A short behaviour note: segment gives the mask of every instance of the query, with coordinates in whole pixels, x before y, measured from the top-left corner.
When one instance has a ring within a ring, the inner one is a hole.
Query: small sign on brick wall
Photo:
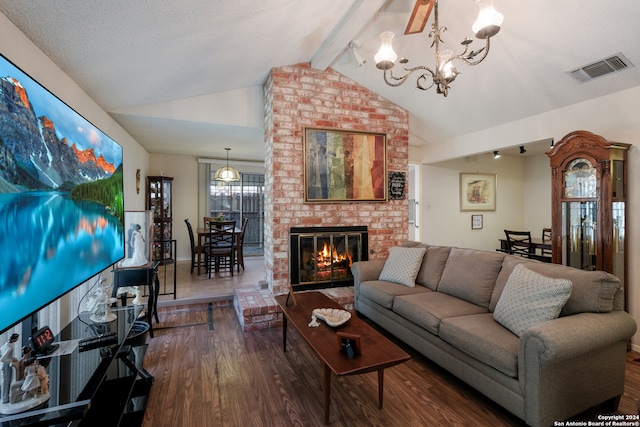
[[[388,196],[389,200],[402,200],[405,198],[406,176],[405,172],[388,172]]]

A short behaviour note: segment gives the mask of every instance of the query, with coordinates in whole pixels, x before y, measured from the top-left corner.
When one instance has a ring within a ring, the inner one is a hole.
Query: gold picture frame
[[[497,177],[496,174],[466,173],[460,173],[460,184],[459,188],[460,198],[460,211],[496,211],[496,206]]]
[[[387,201],[386,148],[386,134],[315,128],[304,128],[304,197],[306,203],[324,203],[366,201]]]

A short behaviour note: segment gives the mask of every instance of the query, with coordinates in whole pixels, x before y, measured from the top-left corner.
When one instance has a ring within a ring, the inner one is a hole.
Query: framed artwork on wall
[[[460,173],[460,184],[459,188],[460,198],[460,211],[496,211],[496,202],[497,178],[495,174],[465,173]]]
[[[117,268],[130,268],[150,265],[152,261],[153,225],[153,218],[151,209],[143,211],[125,211],[124,217],[125,219],[124,227],[125,231],[125,258],[118,263]]]
[[[315,203],[366,201],[386,201],[387,197],[386,153],[386,135],[382,134],[328,129],[304,128],[304,192],[305,202]]]
[[[481,229],[483,228],[483,215],[481,214],[473,214],[475,215],[471,215],[471,228],[472,230]]]

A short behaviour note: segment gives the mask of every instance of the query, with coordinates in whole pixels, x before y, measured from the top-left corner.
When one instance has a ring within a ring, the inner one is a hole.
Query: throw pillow
[[[556,279],[545,276],[531,270],[519,263],[513,270],[496,305],[493,315],[494,319],[515,334],[519,336],[530,327],[558,317],[563,307],[571,295],[572,281],[564,279]]]
[[[379,276],[379,280],[389,281],[410,287],[414,287],[416,277],[422,263],[426,248],[422,247],[391,247],[389,253],[389,255]]]

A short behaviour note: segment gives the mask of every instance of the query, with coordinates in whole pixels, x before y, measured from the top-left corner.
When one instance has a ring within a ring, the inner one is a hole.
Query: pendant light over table
[[[214,179],[218,181],[223,181],[227,182],[240,181],[240,175],[238,171],[234,168],[229,166],[229,154],[230,148],[224,148],[227,152],[227,159],[226,166],[221,167],[216,171]]]

